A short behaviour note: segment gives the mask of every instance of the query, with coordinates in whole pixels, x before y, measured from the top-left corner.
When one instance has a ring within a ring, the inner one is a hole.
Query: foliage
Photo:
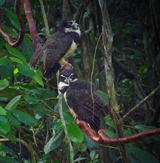
[[[39,158],[39,160],[34,156],[35,161],[51,162],[50,158],[55,162],[69,161],[67,155],[69,151],[67,145],[65,144],[66,140],[58,110],[58,103],[57,90],[53,80],[46,82],[42,77],[40,68],[36,73],[28,64],[30,58],[34,52],[28,24],[26,22],[26,31],[24,39],[21,45],[16,48],[11,47],[4,38],[0,34],[0,137],[6,141],[0,143],[0,162],[18,162],[22,159],[23,162],[30,162],[32,156],[31,152],[35,151]],[[126,70],[133,71],[137,76],[143,89],[143,94],[149,94],[158,84],[159,79],[158,74],[158,67],[159,59],[158,44],[156,41],[160,38],[153,31],[150,23],[151,15],[145,11],[148,10],[148,2],[143,1],[138,4],[141,9],[146,9],[141,13],[134,15],[137,10],[136,6],[137,4],[127,0],[122,5],[120,1],[107,1],[110,14],[114,39],[113,46],[120,50],[118,51],[113,51],[113,56],[121,65]],[[82,41],[79,48],[73,56],[78,71],[82,77],[88,80],[88,77],[91,73],[91,66],[88,68],[93,59],[95,45],[101,32],[101,18],[97,19],[99,7],[94,2],[90,1],[88,7],[81,16],[81,27],[84,32],[82,37]],[[89,139],[75,123],[73,118],[63,98],[63,114],[69,135],[71,141],[75,149],[75,162],[81,161],[89,163],[96,163],[101,162],[99,155],[99,151],[100,145]],[[159,127],[160,123],[159,118],[159,92],[149,100],[151,109],[146,108],[144,104],[126,120],[124,128],[125,136],[129,136],[139,132]],[[130,109],[141,100],[135,87],[134,79],[129,77],[120,71],[115,63],[114,67],[115,71],[115,80],[117,92],[117,99],[120,105],[119,112],[122,117]],[[155,137],[146,138],[141,141],[134,142],[127,145],[127,150],[131,163],[145,163],[153,162],[158,163],[160,159],[159,155],[160,151],[160,136]],[[2,26],[16,41],[19,31],[19,25],[18,20],[14,12],[13,6],[2,0],[0,3],[0,7],[3,11],[1,21]],[[108,104],[109,103],[108,96],[104,93],[106,92],[104,76],[104,67],[103,63],[104,57],[101,51],[101,45],[98,46],[95,62],[95,67],[93,79],[94,83],[103,91],[99,91]],[[42,17],[39,2],[35,0],[30,1],[34,17],[37,22],[36,26],[39,33],[42,36],[46,36]],[[115,126],[111,115],[106,115],[105,120],[106,127],[105,132],[110,137],[118,137],[115,133]],[[110,160],[117,163],[121,161],[119,150],[116,146],[115,148],[103,145],[110,149]],[[61,2],[53,1],[45,1],[46,11],[48,11],[49,5],[53,5],[56,9],[56,13],[62,13],[62,6]],[[62,15],[53,15],[54,23],[51,30],[55,32]],[[142,27],[144,23],[150,35],[155,37],[151,39],[144,38],[146,33]],[[21,139],[32,147],[31,151],[27,150],[22,144],[17,141]],[[71,1],[77,8],[82,2],[78,0]],[[121,21],[127,16],[127,22]],[[144,22],[139,19],[145,16]],[[42,37],[42,45],[46,39]],[[150,46],[145,45],[148,40]],[[82,46],[82,42],[87,43]],[[71,11],[75,14],[76,10]],[[22,17],[25,19],[24,12]],[[48,21],[51,19],[48,15]],[[129,11],[130,4],[132,7]]]

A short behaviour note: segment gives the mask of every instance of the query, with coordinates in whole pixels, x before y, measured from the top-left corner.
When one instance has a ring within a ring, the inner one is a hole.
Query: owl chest
[[[64,56],[64,59],[67,59],[68,58],[73,54],[77,47],[77,44],[73,41],[70,48],[66,53]]]
[[[72,114],[74,118],[75,119],[76,119],[77,115],[73,109],[74,108],[72,108],[69,106],[68,106],[70,110],[70,111]],[[66,103],[67,103],[66,93],[65,91],[64,96]]]

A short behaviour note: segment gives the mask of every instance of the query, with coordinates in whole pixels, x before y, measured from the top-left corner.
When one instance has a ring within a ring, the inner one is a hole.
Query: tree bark
[[[111,26],[109,15],[108,13],[106,1],[102,0],[98,0],[101,9],[102,19],[102,41],[103,47],[104,61],[106,80],[106,86],[107,90],[106,91],[108,95],[110,103],[111,109],[111,111],[113,115],[114,123],[116,128],[117,136],[120,137],[124,137],[123,132],[123,122],[121,121],[117,112],[119,111],[116,98],[116,93],[114,83],[114,72],[112,64],[112,46],[113,38]],[[122,158],[122,162],[127,163],[129,163],[129,160],[127,152],[126,147],[125,145],[121,145],[119,146],[120,150],[120,153]]]

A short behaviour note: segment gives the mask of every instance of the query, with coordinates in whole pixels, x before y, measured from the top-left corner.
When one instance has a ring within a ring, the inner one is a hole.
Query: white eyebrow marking
[[[70,76],[74,75],[74,73],[71,73]]]
[[[62,77],[67,78],[67,77],[63,75],[59,75]]]

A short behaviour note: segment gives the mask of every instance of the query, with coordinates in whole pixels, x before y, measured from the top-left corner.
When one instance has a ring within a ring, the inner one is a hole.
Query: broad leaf
[[[15,27],[18,29],[20,29],[20,27],[18,19],[15,13],[11,10],[7,10],[7,12],[6,13],[11,22],[14,26]]]
[[[0,162],[3,163],[20,163],[13,158],[8,156],[2,157],[4,156],[0,156]]]
[[[8,58],[2,57],[4,58],[0,58],[0,66],[3,66],[7,64],[8,62]]]
[[[84,133],[83,132],[84,137],[84,141],[87,145],[88,146],[92,148],[97,147],[95,148],[99,148],[99,144],[93,141]]]
[[[10,83],[6,80],[0,80],[0,90],[2,90],[6,88],[9,84]]]
[[[31,77],[35,76],[35,72],[31,69],[30,68],[27,64],[19,64],[21,63],[17,64],[17,69],[18,67],[19,73],[20,73],[25,76]]]
[[[81,129],[74,123],[69,123],[67,126],[67,130],[71,140],[72,141],[76,143],[81,143],[83,141],[84,137]]]
[[[10,101],[6,106],[5,109],[11,111],[15,109],[19,103],[20,99],[21,99],[21,95],[19,95],[17,96]]]
[[[83,160],[90,160],[86,157],[81,157],[76,159],[73,161],[76,162]]]
[[[37,104],[38,102],[38,100],[32,96],[28,95],[25,95],[25,101],[30,104]]]
[[[17,155],[12,151],[14,150],[12,150],[3,144],[1,144],[1,151],[8,153],[9,153],[16,158],[17,158]]]
[[[7,116],[1,115],[0,116],[0,131],[1,131],[6,134],[8,131],[9,133],[10,127],[10,125],[6,117]]]
[[[36,72],[34,77],[33,75],[34,80],[43,87],[44,87],[44,84],[42,79],[42,75],[38,72]]]
[[[154,128],[156,127],[152,126],[140,125],[137,125],[133,127],[138,130],[140,132],[148,130],[156,129]]]
[[[100,90],[97,91],[100,93],[107,103],[108,105],[109,103],[108,96],[102,91]]]
[[[96,152],[94,150],[90,152],[90,156],[91,160],[94,160]]]
[[[79,144],[77,143],[74,143],[74,146],[76,151],[85,152],[87,148],[87,145],[84,141]]]
[[[113,131],[109,130],[105,130],[106,135],[112,138],[115,138],[115,133]]]
[[[5,66],[0,66],[0,74],[3,79],[12,78],[13,74],[14,67],[13,66],[11,63],[12,62],[8,62]]]
[[[25,123],[27,125],[33,126],[37,124],[37,121],[31,116],[29,114],[16,109],[13,110],[13,115],[21,122]]]
[[[63,114],[65,121],[68,121],[73,122],[74,120],[73,115],[72,114],[68,112],[64,112]]]
[[[21,124],[16,118],[12,116],[12,117],[9,118],[9,120],[10,124],[16,127],[20,127],[20,123]]]
[[[26,60],[22,53],[18,50],[14,48],[7,44],[6,43],[6,47],[8,51],[11,55],[15,56],[25,62],[26,62]]]
[[[105,118],[105,123],[111,127],[115,129],[115,125],[114,124],[113,119],[107,116]]]
[[[6,110],[4,109],[0,106],[0,115],[6,115]]]
[[[131,163],[159,163],[159,161],[154,156],[147,152],[141,150],[137,148],[133,147],[134,148],[129,148],[129,156]]]
[[[16,32],[11,29],[5,25],[3,24],[1,24],[1,25],[6,32],[11,35],[15,37],[17,37],[17,36]],[[9,45],[8,44],[8,46],[9,46]]]
[[[44,152],[47,154],[51,151],[57,148],[61,143],[65,135],[63,130],[58,130],[54,136],[48,141],[44,148]]]
[[[22,65],[23,61],[15,57],[10,57],[10,59],[14,62],[21,63]]]

